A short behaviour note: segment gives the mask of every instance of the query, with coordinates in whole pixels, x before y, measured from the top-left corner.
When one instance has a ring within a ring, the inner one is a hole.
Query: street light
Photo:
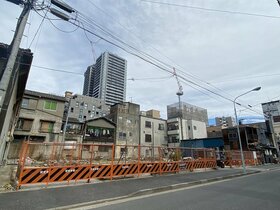
[[[246,170],[244,158],[243,152],[241,139],[240,134],[239,123],[237,117],[236,107],[236,103],[240,105],[240,104],[235,101],[238,99],[238,98],[247,94],[254,91],[258,91],[262,88],[261,87],[257,87],[240,95],[235,98],[233,102],[234,103],[234,107],[235,117],[237,129],[238,135],[239,144],[240,148],[241,158],[243,170],[243,173],[246,174]]]

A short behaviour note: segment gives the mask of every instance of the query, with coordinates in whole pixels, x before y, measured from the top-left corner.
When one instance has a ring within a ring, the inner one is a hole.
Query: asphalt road
[[[115,210],[138,210],[142,209],[149,210],[147,209],[158,210],[185,210],[189,209],[194,210],[208,209],[221,210],[228,210],[226,209],[235,210],[248,210],[252,209],[257,210],[280,210],[280,170],[275,170],[243,177],[236,178],[207,185],[195,187],[193,188],[160,193],[157,194],[127,199],[123,201],[117,201],[100,204],[95,208],[94,206],[82,209]]]
[[[126,196],[137,191],[152,188],[156,188],[169,185],[190,182],[224,176],[240,174],[243,171],[240,169],[224,169],[220,170],[210,171],[205,172],[181,174],[162,176],[157,176],[135,179],[128,179],[103,182],[91,184],[76,185],[64,187],[40,189],[36,190],[21,191],[8,193],[0,193],[0,210],[11,210],[9,209],[18,210],[37,210],[53,208],[64,206],[73,205],[81,203],[90,202],[122,196]]]

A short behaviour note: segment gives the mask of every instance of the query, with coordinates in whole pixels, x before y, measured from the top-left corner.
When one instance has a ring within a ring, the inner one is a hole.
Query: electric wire
[[[188,73],[182,70],[179,69],[183,67],[181,67],[174,62],[173,60],[166,56],[158,50],[152,46],[150,45],[149,45],[151,48],[161,55],[166,58],[174,64],[176,65],[174,66],[180,67],[175,69],[179,71],[183,74],[187,75],[188,77],[192,77],[192,78],[204,83],[208,86],[214,88],[219,91],[229,95],[229,96],[234,97],[223,90],[219,88],[218,88],[210,83],[200,79],[199,77],[194,75],[190,73]],[[131,30],[127,29],[124,25],[118,22],[117,22],[118,24],[131,34],[131,32],[133,36],[137,38],[141,41],[145,43],[146,43],[145,41],[138,36],[134,34]],[[105,11],[98,7],[93,3],[89,0],[88,1],[88,2],[108,16],[112,17],[112,18],[114,17],[107,13]],[[171,64],[170,66],[169,64],[168,67],[172,68]],[[167,65],[166,63],[163,64]]]
[[[141,0],[139,1],[146,2],[154,4],[158,4],[167,6],[180,7],[185,8],[198,10],[212,12],[226,13],[230,14],[241,15],[251,16],[267,18],[280,19],[280,16],[269,15],[253,13],[243,12],[227,10],[215,9],[203,7],[193,6],[191,6],[183,4],[179,4],[163,2],[147,0]]]
[[[108,28],[107,31],[101,26],[97,24],[89,18],[88,18],[84,15],[79,12],[79,13],[81,16],[78,17],[84,17],[84,21],[89,21],[90,23],[88,24],[92,23],[108,35],[113,38],[120,42],[122,44],[124,44],[128,46],[128,47],[134,49],[132,50],[136,50],[141,53],[143,53],[141,54],[150,57],[148,58],[154,59],[154,61],[162,63],[162,61],[160,61],[152,56],[148,55],[149,54],[144,53],[138,49],[137,49],[134,47],[130,45],[128,45],[117,37],[112,34],[112,33],[108,31]],[[162,64],[165,65],[170,68],[172,68],[172,66],[168,64],[164,63]],[[84,24],[83,27],[85,28]],[[160,65],[159,63],[156,64]],[[169,73],[171,73],[170,70]],[[78,12],[77,9],[76,11]],[[82,22],[81,24],[83,24]]]
[[[30,43],[29,48],[31,47],[34,40],[39,32],[39,30],[40,30],[47,15],[48,11],[46,11],[44,16],[41,21],[33,37]]]
[[[156,67],[163,71],[164,71],[173,75],[173,71],[170,70],[165,67],[162,66],[162,62],[145,53],[134,47],[129,45],[106,31],[101,27],[96,24],[94,25],[96,26],[112,38],[114,38],[113,42],[107,38],[104,38],[103,36],[96,33],[92,31],[88,28],[86,28],[82,22],[77,20],[77,18],[73,19],[70,19],[68,22],[74,25],[99,38],[114,46],[115,46],[134,56],[139,58]],[[220,94],[206,88],[180,75],[177,76],[179,77],[187,82],[199,87],[200,88],[208,91],[213,94],[230,101],[233,102],[233,100]],[[119,44],[115,43],[114,40],[119,42]],[[143,57],[144,54],[147,57]],[[156,63],[155,61],[159,62],[161,63]],[[143,55],[136,54],[139,53]],[[74,22],[71,20],[75,20]],[[77,22],[79,23],[81,24],[77,24]],[[78,11],[75,12],[79,13]],[[128,47],[129,49],[125,48]],[[92,22],[93,21],[89,22],[92,23]],[[170,67],[170,65],[167,66]],[[150,60],[153,59],[155,60]]]

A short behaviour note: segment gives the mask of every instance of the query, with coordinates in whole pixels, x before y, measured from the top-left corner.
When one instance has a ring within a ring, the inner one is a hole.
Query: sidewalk
[[[100,202],[106,200],[111,200],[126,197],[136,196],[141,194],[145,194],[183,187],[214,181],[231,178],[242,175],[242,168],[224,168],[226,169],[221,169],[203,172],[190,172],[182,174],[178,174],[158,176],[149,176],[141,178],[133,178],[85,184],[51,188],[45,188],[25,190],[21,190],[16,192],[0,193],[0,209],[47,209],[51,208],[62,209],[69,209],[70,204],[79,206],[81,203],[90,202]],[[248,174],[260,172],[260,170],[253,169],[248,169]]]

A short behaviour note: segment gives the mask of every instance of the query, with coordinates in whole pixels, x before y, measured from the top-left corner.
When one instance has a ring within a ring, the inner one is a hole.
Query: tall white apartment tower
[[[89,66],[85,74],[84,89],[83,94],[97,98],[105,101],[106,105],[113,105],[116,103],[124,102],[126,97],[126,93],[127,61],[124,59],[116,55],[109,52],[104,52],[97,58],[95,65]]]

